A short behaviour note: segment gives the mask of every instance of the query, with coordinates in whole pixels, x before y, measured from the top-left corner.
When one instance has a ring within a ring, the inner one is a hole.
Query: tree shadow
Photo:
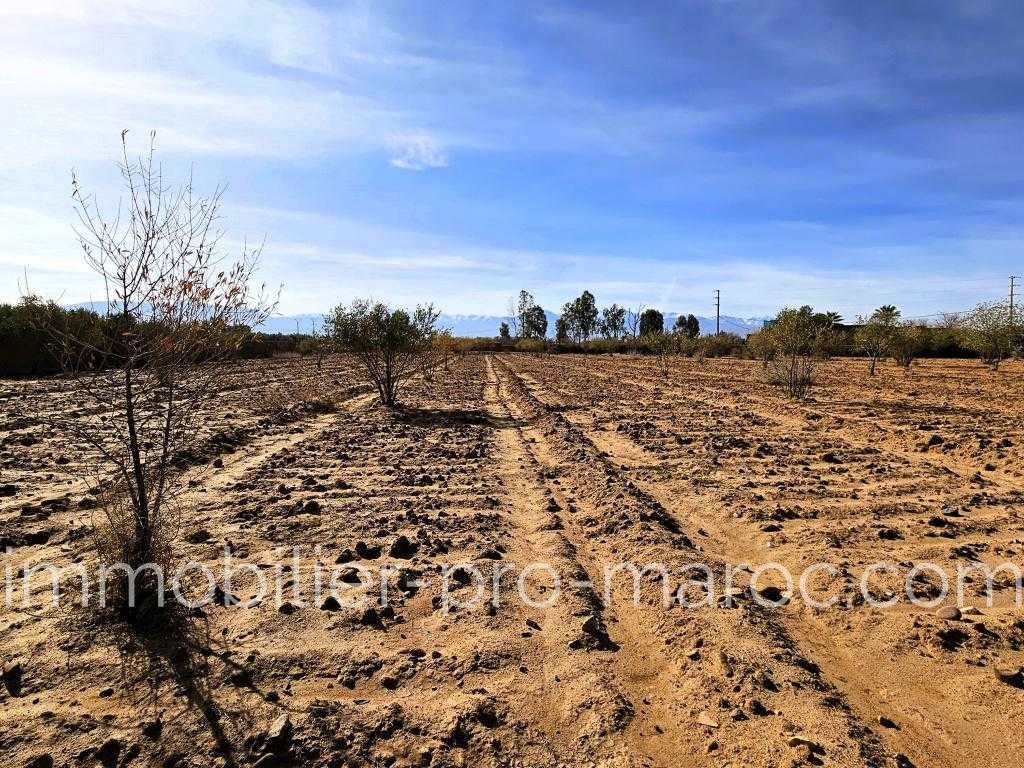
[[[216,639],[211,635],[209,623],[204,615],[190,612],[169,601],[167,606],[143,622],[112,621],[106,627],[120,657],[123,677],[128,691],[143,691],[136,702],[139,713],[151,709],[156,712],[164,685],[172,685],[183,694],[190,707],[197,711],[214,741],[217,754],[223,758],[225,768],[236,768],[238,764],[238,746],[223,726],[226,718],[238,724],[246,717],[246,708],[242,706],[232,711],[224,709],[214,696],[210,684],[213,674],[211,658],[220,659],[232,670],[228,679],[237,686],[257,691],[249,676],[238,676],[244,669],[230,660],[229,654],[215,651]],[[158,734],[163,728],[158,716],[154,726]],[[153,725],[140,723],[145,728]]]
[[[471,425],[494,426],[498,418],[481,409],[442,409],[407,407],[394,408],[392,414],[396,421],[406,424],[424,427],[450,427]]]

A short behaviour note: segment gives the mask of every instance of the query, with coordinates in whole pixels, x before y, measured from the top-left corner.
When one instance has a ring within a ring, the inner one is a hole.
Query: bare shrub
[[[166,567],[171,556],[175,501],[182,486],[183,458],[195,446],[202,409],[214,394],[228,363],[252,331],[269,316],[275,302],[249,288],[261,249],[244,249],[238,261],[224,264],[217,222],[223,188],[208,197],[195,196],[190,180],[176,188],[165,183],[160,166],[154,164],[153,136],[146,156],[130,160],[123,132],[121,169],[127,199],[114,215],[106,214],[73,176],[73,198],[80,223],[76,230],[86,263],[102,278],[106,291],[106,324],[115,330],[107,339],[84,338],[50,322],[46,313],[38,316],[67,375],[64,383],[81,408],[55,426],[93,447],[101,458],[95,472],[103,481],[95,533],[101,560],[116,561],[134,570],[152,564]],[[152,599],[157,586],[151,571],[136,583],[136,594],[142,602]],[[133,606],[124,601],[118,606],[131,614]]]
[[[373,303],[369,300],[357,299],[348,306],[338,305],[326,319],[330,335],[340,350],[351,352],[360,361],[377,390],[382,404],[388,407],[394,407],[403,388],[424,364],[437,334],[435,326],[439,313],[431,305],[419,306],[411,313],[401,309],[392,310],[382,303]]]
[[[775,358],[768,362],[769,381],[775,385],[783,387],[791,397],[798,399],[804,399],[815,381],[815,363],[812,357],[805,355],[786,355],[780,358]]]
[[[680,350],[680,335],[673,333],[668,333],[660,332],[647,337],[647,341],[650,347],[658,357],[663,377],[667,382],[669,375],[669,361],[671,356],[679,354]]]

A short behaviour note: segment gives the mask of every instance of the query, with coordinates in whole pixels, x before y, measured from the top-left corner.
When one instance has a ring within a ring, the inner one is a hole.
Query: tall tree
[[[570,338],[577,343],[587,340],[593,336],[597,330],[598,324],[598,311],[593,294],[585,290],[580,296],[564,305],[562,311],[562,316],[565,320],[566,330]]]
[[[524,316],[523,337],[534,339],[544,339],[547,334],[548,322],[544,309],[538,305],[534,304],[529,307]]]
[[[690,339],[696,339],[700,332],[699,320],[692,314],[685,315],[679,314],[676,319],[675,326],[675,330],[681,333]]]
[[[599,332],[607,338],[613,339],[617,339],[621,337],[625,334],[626,326],[626,309],[614,303],[612,305],[603,309],[599,323]]]
[[[649,308],[644,311],[640,317],[639,328],[639,333],[641,337],[664,332],[664,318],[662,313],[658,309]]]

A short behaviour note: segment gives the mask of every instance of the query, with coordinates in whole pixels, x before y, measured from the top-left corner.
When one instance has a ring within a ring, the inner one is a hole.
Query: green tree
[[[564,305],[562,309],[562,316],[565,320],[567,333],[572,340],[578,343],[588,340],[594,335],[598,327],[598,311],[593,294],[585,290],[580,296]]]
[[[682,334],[689,339],[694,339],[698,337],[700,332],[699,320],[692,314],[685,315],[681,314],[677,316],[675,324],[675,330]]]
[[[614,303],[610,307],[606,307],[602,311],[599,323],[599,331],[605,338],[616,339],[621,338],[626,333],[626,309]]]
[[[548,323],[547,317],[542,307],[533,303],[527,310],[524,316],[523,334],[523,338],[541,340],[545,338],[547,333]]]
[[[392,310],[382,303],[373,303],[365,299],[356,299],[349,306],[339,305],[325,318],[329,334],[340,349],[352,353],[363,365],[377,390],[382,404],[389,407],[395,406],[401,390],[417,371],[426,352],[431,349],[436,334],[435,325],[439,314],[431,305],[419,306],[412,312],[400,309]]]
[[[883,305],[874,311],[872,318],[891,327],[895,326],[901,315],[901,311],[894,305]]]
[[[1014,351],[1015,335],[1010,319],[1009,303],[1005,301],[979,303],[976,308],[961,318],[960,338],[964,347],[978,354],[985,363],[997,369],[1002,360],[1010,356]]]
[[[909,321],[895,323],[889,338],[889,352],[898,365],[909,371],[915,359],[925,350],[928,340],[928,329]]]
[[[894,327],[880,321],[877,312],[870,318],[862,321],[860,326],[854,334],[855,347],[869,358],[869,376],[875,376],[877,361],[888,354]]]
[[[803,398],[813,383],[815,370],[813,357],[817,350],[822,327],[815,317],[811,307],[805,306],[798,309],[785,309],[780,312],[768,328],[776,356],[768,363],[769,377],[772,382],[785,388],[792,397]]]
[[[665,332],[664,331],[664,318],[663,313],[656,309],[651,308],[644,310],[640,317],[639,328],[639,333],[641,337]]]

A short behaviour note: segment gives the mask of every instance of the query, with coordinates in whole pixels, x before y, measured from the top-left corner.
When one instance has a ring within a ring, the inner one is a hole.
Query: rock
[[[936,610],[936,616],[940,619],[946,621],[957,621],[961,619],[961,610],[955,606],[945,606]]]
[[[899,726],[893,720],[881,714],[878,718],[878,722],[881,726],[885,728],[899,730]]]
[[[223,607],[231,607],[240,605],[241,601],[234,595],[223,591],[223,590],[219,585],[215,585],[213,599],[214,603]]]
[[[1020,688],[1024,688],[1024,669],[1016,666],[998,665],[994,668],[994,673],[999,681],[1012,686]]]
[[[42,754],[32,758],[25,764],[25,768],[53,768],[54,764],[53,757],[49,754]]]
[[[403,559],[409,559],[415,554],[418,548],[418,544],[411,542],[406,535],[400,535],[393,543],[389,550],[389,555],[394,558]]]
[[[710,714],[704,711],[700,711],[694,720],[699,724],[711,728],[719,728],[719,722],[713,718],[712,718]]]
[[[358,569],[351,567],[346,567],[338,571],[338,579],[343,583],[354,584],[358,584],[361,582]]]
[[[3,682],[11,696],[17,698],[21,692],[23,681],[23,668],[19,661],[13,661],[4,666],[2,673],[2,678]]]
[[[0,486],[0,497],[11,497],[17,494],[19,489],[17,485],[11,484],[4,484]]]
[[[99,698],[108,698],[112,697],[114,693],[114,689],[111,687],[106,687],[99,692]]]
[[[96,756],[100,763],[106,768],[112,768],[116,766],[123,746],[120,740],[112,737],[102,744],[96,752]]]
[[[746,706],[747,711],[756,716],[765,716],[771,713],[759,699],[751,699],[747,701]]]
[[[332,612],[340,610],[341,606],[338,600],[333,596],[328,596],[323,602],[320,610]]]
[[[361,557],[367,559],[375,559],[379,557],[381,553],[381,547],[378,545],[367,545],[364,541],[359,541],[355,547],[356,554]]]
[[[162,732],[163,725],[162,720],[158,719],[154,720],[141,723],[141,733],[148,739],[155,741],[160,739]]]
[[[570,643],[569,648],[576,650],[585,648],[616,651],[620,648],[609,636],[602,620],[596,613],[586,619],[580,628],[584,636]]]
[[[315,500],[309,500],[304,505],[302,509],[303,513],[307,514],[316,515],[320,514],[321,510],[321,504]]]
[[[266,734],[265,743],[265,749],[270,752],[279,753],[285,750],[288,746],[291,740],[293,732],[293,725],[287,713],[282,713],[271,725]]]
[[[224,468],[224,463],[223,458],[217,457],[212,463],[213,468]]]
[[[405,594],[411,596],[415,595],[421,586],[420,579],[421,574],[418,570],[410,568],[404,568],[400,570],[398,577],[398,588]]]
[[[758,589],[756,594],[760,598],[762,602],[770,603],[778,606],[782,606],[789,603],[789,595],[778,587],[769,585]]]
[[[790,737],[787,743],[792,748],[805,748],[814,753],[820,753],[824,751],[820,744],[808,738],[794,735]]]
[[[286,601],[279,606],[278,611],[285,615],[291,615],[298,611],[298,606],[290,602]]]
[[[383,622],[379,614],[374,608],[370,607],[365,610],[360,618],[359,622],[361,625],[379,628],[384,628]]]
[[[193,544],[200,544],[208,541],[212,538],[210,532],[205,529],[199,529],[187,537],[186,542]]]

